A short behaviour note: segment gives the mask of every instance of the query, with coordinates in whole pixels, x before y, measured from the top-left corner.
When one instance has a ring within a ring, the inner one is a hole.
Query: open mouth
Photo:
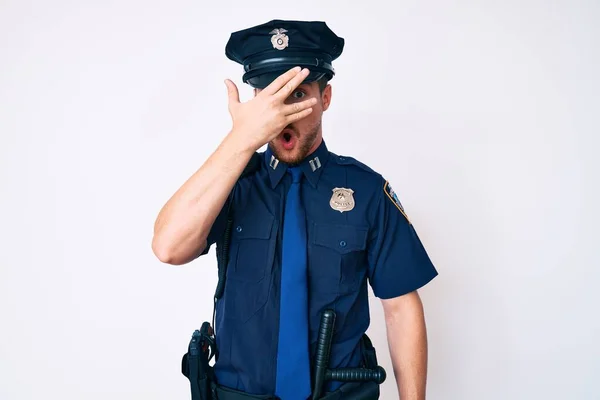
[[[281,138],[281,142],[284,148],[284,149],[289,150],[293,149],[295,145],[297,140],[292,129],[286,128],[282,133]]]

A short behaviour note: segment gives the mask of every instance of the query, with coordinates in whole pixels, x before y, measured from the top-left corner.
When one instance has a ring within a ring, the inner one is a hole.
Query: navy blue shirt
[[[361,361],[360,341],[370,324],[368,296],[368,284],[377,297],[384,299],[400,296],[420,288],[436,276],[437,272],[389,183],[379,174],[353,158],[338,156],[329,151],[323,141],[315,152],[303,160],[302,200],[306,211],[308,242],[308,269],[311,360],[314,356],[322,310],[332,308],[336,314],[330,368],[357,367]],[[223,210],[217,218],[208,237],[207,253],[211,245],[221,240],[225,228],[227,204],[232,203],[233,221],[229,261],[224,295],[216,305],[216,334],[219,358],[215,365],[215,373],[219,384],[250,393],[273,395],[275,389],[281,266],[281,238],[285,196],[291,183],[286,164],[278,161],[268,148],[262,155],[263,163],[257,172],[237,182]],[[325,388],[331,390],[340,385],[331,381]]]

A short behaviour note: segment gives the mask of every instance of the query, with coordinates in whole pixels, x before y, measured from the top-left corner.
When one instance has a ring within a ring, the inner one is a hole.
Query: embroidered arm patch
[[[409,224],[411,223],[399,199],[397,195],[392,188],[389,182],[390,181],[386,181],[384,185],[384,191],[387,196],[394,204],[403,215],[405,217]]]

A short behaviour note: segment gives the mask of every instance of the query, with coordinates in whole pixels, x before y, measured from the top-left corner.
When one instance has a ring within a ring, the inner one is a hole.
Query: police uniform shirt
[[[360,341],[370,322],[367,284],[371,286],[375,296],[384,299],[400,296],[420,288],[436,276],[437,272],[389,183],[379,174],[351,157],[342,157],[329,152],[324,140],[315,152],[303,160],[302,200],[306,213],[308,248],[309,320],[311,359],[313,364],[321,313],[326,308],[334,309],[336,316],[329,368],[355,367],[361,364]],[[284,162],[279,162],[268,149],[261,154],[263,162],[257,172],[238,181],[209,233],[205,255],[213,243],[221,244],[226,223],[226,211],[231,201],[233,217],[230,251],[224,294],[216,304],[216,338],[220,356],[214,367],[219,384],[253,394],[273,394],[275,390],[281,266],[281,252],[284,203],[291,181]],[[328,382],[325,389],[333,390],[341,383]]]

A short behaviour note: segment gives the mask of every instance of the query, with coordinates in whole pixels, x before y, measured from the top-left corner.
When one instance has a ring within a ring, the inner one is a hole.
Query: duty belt
[[[358,368],[349,368],[329,369],[329,364],[332,338],[335,321],[335,313],[331,310],[325,310],[322,315],[318,337],[313,380],[314,386],[310,400],[375,400],[379,398],[379,385],[385,381],[386,375],[384,368],[378,365],[375,349],[367,335],[363,334],[361,345],[364,358],[364,367]],[[278,400],[277,397],[266,395],[253,395],[218,385],[215,378],[213,367],[208,364],[213,356],[218,357],[218,353],[212,330],[206,321],[200,330],[195,331],[189,344],[188,351],[184,356],[182,362],[182,373],[190,380],[192,400],[247,400],[251,399]],[[331,380],[346,382],[334,392],[322,393],[325,382]]]

